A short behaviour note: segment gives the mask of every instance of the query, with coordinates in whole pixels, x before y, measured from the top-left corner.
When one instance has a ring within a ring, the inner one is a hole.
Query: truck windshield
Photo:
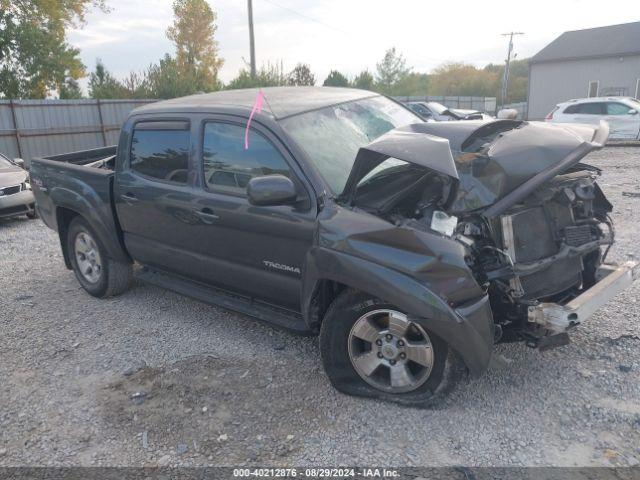
[[[343,190],[359,149],[392,129],[414,123],[422,123],[422,119],[409,110],[382,96],[377,96],[324,108],[290,117],[281,121],[282,126],[305,151],[334,193],[341,193]]]

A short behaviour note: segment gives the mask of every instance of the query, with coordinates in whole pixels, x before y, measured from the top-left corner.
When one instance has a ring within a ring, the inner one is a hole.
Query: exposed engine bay
[[[565,304],[596,284],[598,271],[614,240],[614,229],[609,214],[612,208],[597,183],[600,169],[579,162],[590,150],[588,142],[594,138],[594,128],[576,126],[560,129],[527,122],[503,121],[478,126],[437,124],[416,125],[407,128],[416,133],[429,133],[449,139],[451,161],[415,164],[406,152],[389,142],[371,146],[373,154],[356,161],[355,173],[348,183],[344,200],[401,228],[410,228],[443,235],[463,244],[468,254],[464,259],[477,281],[488,294],[494,316],[496,341],[525,340],[534,344],[541,338],[557,333],[548,331],[545,326],[531,321],[528,314],[530,308],[545,302]],[[424,153],[444,155],[444,148],[437,151]]]
[[[540,331],[540,325],[527,323],[528,308],[540,302],[566,303],[596,283],[596,273],[613,241],[613,226],[608,216],[611,208],[595,181],[597,173],[591,170],[579,170],[574,172],[560,175],[499,217],[489,220],[481,216],[468,215],[461,218],[456,228],[456,239],[467,243],[473,253],[471,267],[476,277],[488,290],[496,322],[504,333],[511,327],[515,327],[520,335],[544,336],[549,332]]]

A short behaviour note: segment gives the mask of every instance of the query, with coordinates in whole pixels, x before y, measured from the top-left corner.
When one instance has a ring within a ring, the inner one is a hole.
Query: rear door
[[[160,269],[187,275],[196,263],[185,246],[185,241],[191,233],[189,228],[199,221],[193,212],[197,198],[193,183],[191,124],[190,119],[169,117],[161,119],[149,119],[136,122],[125,151],[120,153],[122,161],[116,174],[114,193],[117,213],[127,249],[135,260]]]
[[[220,115],[208,117],[202,121],[197,152],[198,174],[201,184],[194,210],[199,219],[183,243],[200,263],[193,271],[198,278],[214,285],[225,288],[274,304],[294,310],[299,310],[302,271],[306,255],[313,241],[317,208],[313,190],[287,149],[271,132],[254,121],[249,133],[249,148],[245,149],[246,121]],[[298,199],[294,204],[275,206],[253,206],[249,202],[245,191],[250,178],[273,174],[285,175],[293,181],[298,191]]]
[[[640,128],[640,113],[634,108],[621,102],[610,101],[606,103],[606,115],[605,119],[608,121],[610,128],[610,138],[624,138],[633,139],[637,138]]]

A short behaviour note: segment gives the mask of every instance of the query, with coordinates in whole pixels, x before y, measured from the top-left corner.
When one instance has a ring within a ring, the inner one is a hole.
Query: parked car
[[[451,109],[437,102],[407,102],[406,104],[409,108],[420,116],[423,120],[427,121],[431,120],[436,121],[476,120],[490,120],[492,117],[476,110],[456,109]]]
[[[547,115],[546,120],[555,123],[577,123],[597,125],[602,120],[608,121],[611,139],[640,139],[640,100],[628,97],[598,97],[594,98],[574,99],[559,104]]]
[[[621,266],[604,262],[614,238],[609,214],[612,208],[596,181],[600,171],[581,162],[588,153],[602,147],[608,136],[607,126],[563,126],[507,120],[488,122],[425,122],[403,106],[383,96],[355,89],[282,87],[263,89],[269,107],[249,120],[257,90],[225,91],[159,102],[135,109],[123,125],[118,146],[33,160],[31,170],[38,211],[45,223],[59,234],[65,263],[88,293],[99,298],[120,294],[129,288],[133,261],[143,266],[137,273],[145,281],[300,332],[319,335],[322,361],[331,383],[345,393],[391,400],[409,405],[427,405],[440,399],[468,370],[475,377],[486,371],[496,342],[520,340],[541,350],[568,343],[568,330],[585,321],[596,309],[632,283],[638,267],[634,261]],[[225,170],[234,176],[233,184],[216,181]]]
[[[22,162],[20,159],[12,160],[0,153],[0,218],[4,218],[25,215],[32,219],[36,217],[35,202],[29,181],[29,177],[28,173],[22,166]]]

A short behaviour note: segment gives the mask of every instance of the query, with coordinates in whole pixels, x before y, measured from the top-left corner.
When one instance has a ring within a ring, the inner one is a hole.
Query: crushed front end
[[[631,284],[639,270],[635,261],[619,266],[605,262],[614,240],[614,229],[610,214],[613,208],[596,182],[602,171],[581,161],[587,154],[603,147],[608,136],[608,126],[552,125],[534,122],[502,121],[483,123],[469,121],[415,124],[392,131],[360,150],[344,192],[337,202],[355,212],[365,212],[382,220],[388,227],[375,236],[375,243],[392,244],[393,250],[375,250],[377,262],[391,262],[394,269],[405,272],[425,285],[431,285],[431,291],[465,317],[460,309],[466,301],[488,298],[491,308],[493,341],[525,341],[528,345],[545,349],[566,344],[569,340],[567,330],[583,322],[601,306]],[[451,250],[442,250],[437,239],[459,245],[455,260],[460,270],[443,272],[441,265]],[[421,239],[420,245],[405,240],[408,232]],[[373,238],[367,235],[366,248]]]
[[[569,343],[568,330],[583,322],[601,306],[634,281],[638,270],[637,262],[629,262],[622,266],[606,263],[606,257],[614,241],[614,227],[609,215],[613,208],[596,182],[601,173],[597,168],[581,163],[581,159],[591,151],[603,147],[608,128],[604,124],[590,135],[588,130],[550,130],[534,125],[513,123],[492,132],[480,141],[467,142],[467,151],[459,152],[458,159],[470,190],[459,192],[456,204],[458,221],[456,233],[473,251],[473,268],[477,279],[488,289],[499,339],[504,341],[525,340],[529,345],[544,349]],[[525,179],[517,187],[500,192],[510,180],[537,164],[539,171]],[[471,208],[484,198],[489,198],[491,192],[498,192],[489,207],[476,209]],[[477,194],[480,189],[485,196]]]

